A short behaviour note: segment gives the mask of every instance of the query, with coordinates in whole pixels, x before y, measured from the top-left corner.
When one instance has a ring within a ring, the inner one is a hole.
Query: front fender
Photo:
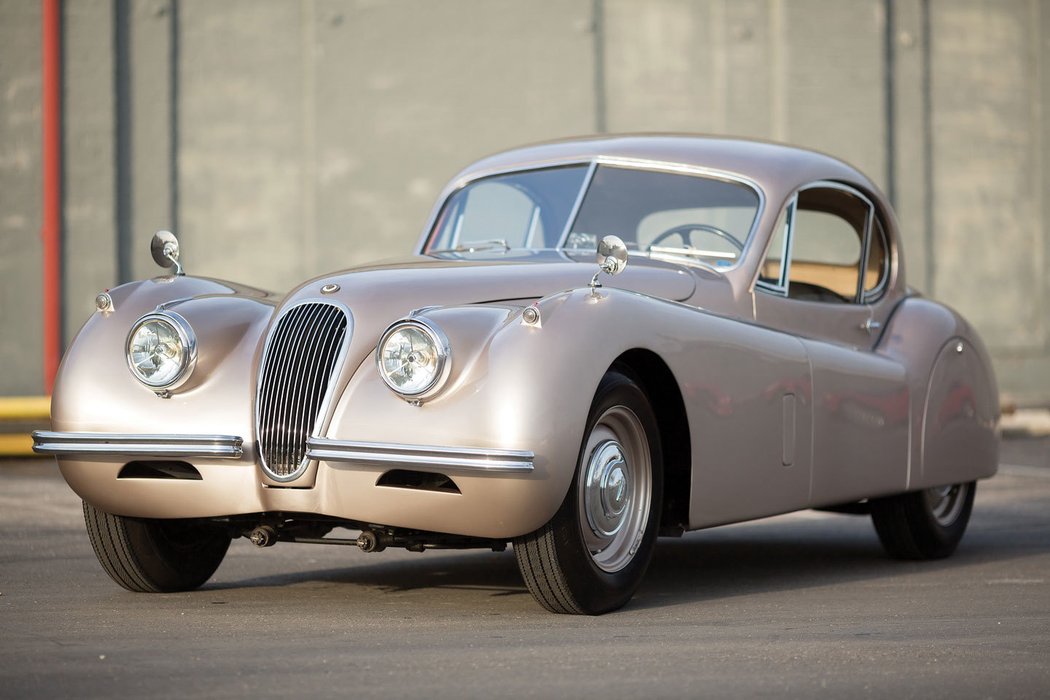
[[[250,436],[250,399],[254,378],[253,364],[260,340],[274,309],[267,293],[240,289],[214,280],[175,276],[135,282],[111,290],[113,311],[94,313],[85,323],[66,352],[57,375],[52,400],[52,427],[60,431],[151,433],[170,431],[215,433],[220,426],[236,435]],[[132,376],[127,365],[125,346],[129,331],[138,318],[162,305],[175,310],[189,322],[198,340],[198,360],[189,380],[168,399],[160,399]]]
[[[624,351],[648,345],[645,335],[622,323],[623,318],[639,317],[646,307],[668,303],[624,291],[579,289],[551,295],[537,302],[541,322],[533,326],[522,321],[522,307],[496,304],[427,310],[422,314],[440,326],[450,340],[453,366],[444,392],[417,407],[395,395],[380,378],[371,355],[357,369],[335,409],[327,435],[330,439],[384,443],[530,451],[535,454],[533,471],[522,474],[468,474],[452,478],[465,495],[484,491],[492,497],[469,500],[499,506],[479,512],[449,513],[454,521],[446,529],[494,536],[521,535],[539,528],[552,517],[565,497],[574,472],[592,399],[603,374]],[[484,527],[477,526],[477,518],[489,519]],[[376,503],[376,520],[385,506]]]
[[[269,294],[207,279],[176,277],[133,282],[111,290],[113,310],[93,314],[85,323],[66,352],[56,378],[51,405],[52,429],[64,433],[108,433],[144,436],[175,434],[229,435],[243,437],[243,451],[240,457],[197,460],[194,465],[207,475],[210,490],[179,499],[175,493],[199,482],[140,480],[117,480],[117,473],[126,460],[105,456],[59,456],[58,463],[65,480],[79,496],[108,512],[145,517],[175,517],[219,514],[253,509],[257,493],[239,488],[241,483],[257,481],[254,477],[254,453],[251,406],[257,350],[274,309]],[[198,340],[198,361],[189,379],[168,398],[160,398],[133,377],[126,363],[125,341],[136,319],[161,305],[172,307],[190,323]]]

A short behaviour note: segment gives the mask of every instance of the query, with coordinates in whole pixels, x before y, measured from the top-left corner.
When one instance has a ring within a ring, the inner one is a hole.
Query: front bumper
[[[488,538],[510,538],[533,531],[545,522],[543,503],[552,498],[546,465],[530,451],[487,448],[397,444],[310,438],[306,455],[316,462],[316,476],[307,487],[297,486],[295,481],[277,486],[266,483],[252,443],[232,435],[144,435],[105,433],[37,431],[33,435],[35,452],[57,456],[65,480],[81,497],[107,512],[134,517],[159,518],[219,517],[267,512],[310,513],[365,523]],[[394,469],[440,473],[455,481],[459,494],[378,484],[382,476]],[[201,474],[199,479],[129,477],[123,468],[129,461],[186,460]]]
[[[219,435],[141,435],[106,433],[33,431],[33,452],[38,454],[53,455],[57,457],[72,456],[91,456],[139,458],[222,458],[237,459],[243,455],[243,439],[237,436]]]
[[[533,471],[534,453],[530,451],[502,450],[470,448],[451,448],[447,447],[332,440],[323,438],[309,438],[307,442],[307,457],[312,459],[343,462],[355,462],[385,465],[391,468],[458,473],[486,472],[491,473],[527,473]]]
[[[533,470],[534,453],[527,451],[414,445],[335,440],[313,437],[307,441],[307,458],[318,460],[385,465],[389,468],[414,469],[429,471],[508,473],[527,473]],[[243,456],[243,437],[223,435],[144,435],[105,433],[33,431],[33,452],[47,455],[75,457],[79,456],[129,458],[222,458],[237,459]]]

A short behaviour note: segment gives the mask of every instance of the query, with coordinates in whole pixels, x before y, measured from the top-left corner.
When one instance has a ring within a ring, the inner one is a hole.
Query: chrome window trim
[[[890,283],[891,274],[894,268],[895,250],[891,248],[889,236],[886,232],[886,227],[879,218],[873,207],[872,214],[872,219],[865,256],[865,269],[870,253],[871,243],[877,234],[881,240],[884,252],[883,268],[879,284],[871,290],[862,290],[862,303],[871,304],[879,300],[884,294]],[[876,228],[875,223],[879,224]]]
[[[235,459],[243,456],[243,437],[228,435],[187,434],[141,434],[45,431],[39,430],[32,433],[34,453],[61,456],[89,455],[94,456],[175,458],[187,457]]]
[[[869,256],[871,240],[874,229],[873,223],[875,214],[874,207],[870,201],[868,203],[868,215],[865,222],[865,230],[859,263],[857,286],[855,294],[855,303],[864,304],[865,295],[865,280],[867,264]]]
[[[791,255],[793,250],[793,237],[795,222],[795,212],[797,204],[798,194],[796,191],[789,200],[785,208],[786,226],[785,239],[782,245],[781,256],[780,276],[776,284],[764,281],[760,279],[762,267],[770,251],[769,243],[764,252],[756,273],[755,288],[765,292],[786,298],[788,297],[788,283],[790,276]],[[779,221],[779,215],[774,223],[775,227]],[[772,242],[772,234],[769,241]]]
[[[565,226],[561,234],[555,247],[556,250],[563,250],[577,218],[584,199],[586,194],[589,190],[598,166],[598,160],[590,160],[588,168],[575,200],[573,206],[568,215]]]
[[[342,345],[333,363],[332,372],[318,411],[314,418],[314,426],[308,438],[320,435],[323,431],[324,419],[329,415],[335,396],[335,381],[342,371],[354,331],[354,317],[348,306],[336,300],[311,298],[298,301],[283,308],[275,315],[268,330],[256,371],[256,381],[252,420],[253,430],[258,431],[264,364],[269,352],[272,339],[276,332],[281,319],[297,307],[310,304],[326,304],[340,309],[345,316],[347,325]],[[307,451],[297,469],[286,475],[279,475],[272,472],[266,464],[260,448],[259,453],[259,463],[266,477],[276,482],[286,483],[297,479],[306,472],[310,459]]]
[[[311,437],[307,443],[307,454],[312,459],[330,461],[355,462],[402,467],[419,471],[430,471],[476,473],[531,473],[534,468],[534,453],[530,451],[478,448],[467,448],[339,440]]]

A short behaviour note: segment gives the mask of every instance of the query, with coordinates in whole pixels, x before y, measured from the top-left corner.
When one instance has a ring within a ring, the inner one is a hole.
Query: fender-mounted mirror
[[[174,275],[185,275],[179,259],[180,251],[178,239],[170,231],[160,230],[153,235],[150,246],[151,255],[155,263],[163,268],[174,268]]]
[[[628,259],[628,252],[625,244],[617,235],[607,235],[600,240],[597,247],[596,261],[600,269],[595,274],[590,283],[592,289],[602,286],[597,278],[603,272],[612,276],[619,274],[626,268]]]

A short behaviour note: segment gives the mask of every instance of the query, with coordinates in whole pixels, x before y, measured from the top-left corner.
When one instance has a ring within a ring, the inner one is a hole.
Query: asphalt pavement
[[[429,698],[496,697],[707,698],[864,697],[913,698],[1044,698],[1050,696],[1050,440],[1013,440],[1004,444],[1001,474],[980,484],[969,530],[955,557],[937,562],[899,562],[884,557],[867,517],[805,512],[661,540],[647,578],[635,600],[621,612],[595,618],[551,615],[534,603],[520,580],[512,552],[363,553],[346,547],[282,544],[263,550],[239,539],[210,583],[191,594],[128,594],[110,581],[95,560],[83,528],[79,500],[63,483],[52,461],[0,461],[0,698],[53,697],[222,698],[354,697]]]

